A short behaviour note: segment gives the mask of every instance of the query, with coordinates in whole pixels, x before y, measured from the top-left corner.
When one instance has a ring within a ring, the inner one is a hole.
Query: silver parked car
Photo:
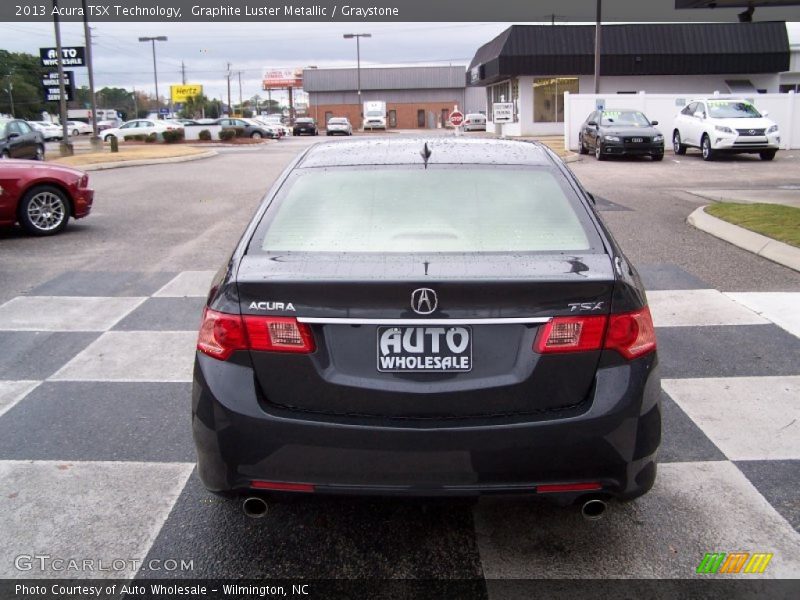
[[[486,131],[486,116],[479,113],[472,113],[465,116],[463,124],[463,129],[465,132],[470,131]]]
[[[340,134],[349,136],[352,135],[352,126],[347,118],[332,118],[328,120],[326,128],[326,135],[331,136],[336,134]]]

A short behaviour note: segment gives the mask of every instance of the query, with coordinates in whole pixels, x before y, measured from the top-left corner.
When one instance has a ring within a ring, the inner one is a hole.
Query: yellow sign
[[[187,84],[183,85],[170,85],[171,99],[173,103],[181,103],[186,102],[189,98],[203,94],[203,86],[199,84]]]

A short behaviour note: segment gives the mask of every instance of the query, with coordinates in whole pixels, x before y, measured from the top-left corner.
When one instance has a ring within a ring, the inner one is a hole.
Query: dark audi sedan
[[[649,121],[642,112],[633,110],[599,110],[590,114],[582,126],[579,135],[579,150],[581,154],[587,154],[592,150],[598,160],[604,160],[609,156],[617,155],[636,156],[649,156],[656,161],[664,160],[664,136],[655,127],[659,121]]]
[[[210,291],[199,334],[193,384],[193,427],[201,479],[211,491],[246,493],[245,513],[264,514],[263,494],[278,492],[432,496],[514,493],[547,496],[563,504],[580,501],[587,515],[598,516],[609,498],[632,499],[650,490],[656,474],[655,454],[660,442],[659,380],[654,330],[640,278],[596,214],[592,198],[557,157],[543,145],[517,141],[451,138],[428,141],[407,138],[316,144],[298,157],[275,182]]]

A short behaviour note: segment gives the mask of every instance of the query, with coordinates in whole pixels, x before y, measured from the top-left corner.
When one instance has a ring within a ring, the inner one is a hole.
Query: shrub
[[[158,137],[156,133],[151,133],[146,136],[145,141],[147,143],[153,143],[157,142],[157,137]]]
[[[219,139],[225,141],[231,140],[236,137],[236,133],[235,129],[224,129],[219,131]]]
[[[137,141],[141,142],[146,140],[146,136],[143,134],[135,134],[133,135],[126,135],[123,137],[124,141]]]
[[[205,141],[210,141],[212,138],[211,132],[209,130],[205,129],[199,132],[199,139]]]
[[[176,143],[184,140],[185,136],[183,129],[177,129],[175,130],[168,130],[163,132],[162,135],[165,143]]]

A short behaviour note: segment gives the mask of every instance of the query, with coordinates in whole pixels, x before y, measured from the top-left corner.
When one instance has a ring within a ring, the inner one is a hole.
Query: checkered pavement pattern
[[[150,273],[79,272],[62,275],[0,306],[0,529],[0,577],[373,577],[462,578],[589,577],[690,578],[705,552],[771,552],[775,555],[764,577],[800,576],[800,340],[800,293],[722,293],[672,264],[640,266],[657,329],[663,384],[663,437],[658,478],[653,491],[636,502],[612,505],[603,521],[586,522],[577,511],[519,499],[425,502],[371,499],[313,498],[275,503],[261,520],[246,519],[235,502],[207,494],[196,477],[190,427],[190,389],[196,331],[212,272]],[[187,571],[149,571],[135,562],[125,570],[83,573],[15,568],[15,558],[21,554],[88,559],[145,561],[173,559],[193,562]]]

